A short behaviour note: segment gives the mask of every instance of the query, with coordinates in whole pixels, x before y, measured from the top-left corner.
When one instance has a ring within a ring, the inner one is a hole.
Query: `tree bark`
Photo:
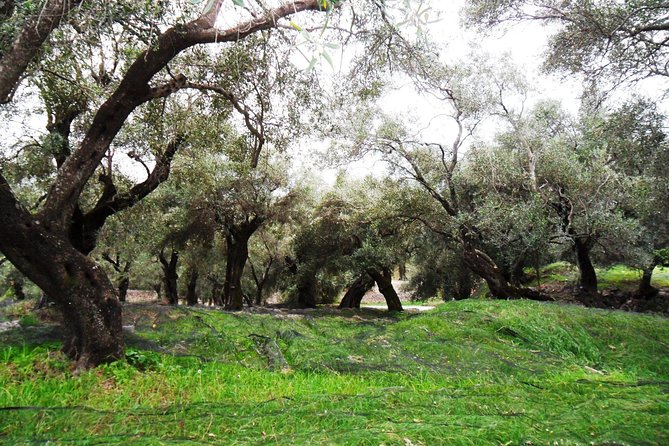
[[[119,280],[118,285],[118,297],[120,302],[126,302],[128,289],[129,289],[129,278],[128,276],[124,276]]]
[[[301,308],[316,308],[317,305],[316,292],[315,271],[301,271],[297,263],[289,257],[285,257],[285,261],[288,269],[296,278],[297,284],[297,305]]]
[[[199,273],[196,268],[191,268],[189,274],[189,278],[187,288],[186,298],[186,302],[188,306],[195,306],[198,302],[198,298],[196,290],[197,286],[197,282],[199,278]]]
[[[350,286],[342,299],[338,308],[342,309],[347,308],[352,308],[359,309],[362,300],[367,291],[371,289],[375,282],[373,278],[367,274],[363,274],[354,281]]]
[[[250,238],[261,225],[264,219],[255,215],[252,219],[248,219],[241,223],[227,225],[226,245],[227,249],[226,277],[224,285],[224,301],[226,310],[237,311],[243,309],[244,295],[241,282],[245,266],[248,259],[248,245]]]
[[[407,280],[406,271],[406,263],[403,262],[399,264],[398,269],[399,279],[400,281],[404,281]]]
[[[473,272],[486,281],[492,296],[499,299],[512,299],[525,298],[533,300],[548,301],[553,299],[538,291],[527,288],[514,286],[506,279],[502,271],[491,258],[481,251],[470,246],[466,246],[463,255],[463,260],[466,266]]]
[[[467,299],[471,297],[472,279],[470,271],[462,264],[457,272],[458,278],[456,282],[456,300],[462,300]]]
[[[269,278],[271,268],[274,263],[274,258],[270,257],[269,261],[261,275],[259,275],[253,263],[249,262],[253,278],[256,285],[255,305],[263,305],[263,295],[265,286]]]
[[[646,267],[642,269],[642,274],[637,292],[639,296],[643,298],[648,298],[653,297],[658,294],[658,289],[652,286],[652,277],[654,269],[658,264],[654,262],[653,264]]]
[[[19,278],[14,278],[11,283],[11,287],[14,297],[17,301],[22,301],[26,298],[23,287],[24,287],[24,282],[22,278],[18,277]]]
[[[102,269],[92,260],[79,252],[64,238],[45,229],[41,222],[35,219],[17,202],[4,178],[0,172],[0,249],[16,268],[43,290],[58,307],[64,317],[64,326],[70,331],[62,349],[68,356],[77,361],[78,368],[87,368],[121,358],[123,353],[121,309],[113,286]]]
[[[379,270],[373,269],[368,270],[368,274],[372,277],[377,284],[379,290],[383,295],[386,301],[389,311],[403,311],[401,302],[392,284],[392,273],[390,269],[386,267]]]
[[[573,248],[576,255],[577,262],[577,266],[579,270],[579,288],[584,291],[590,293],[596,293],[598,289],[598,282],[596,272],[591,260],[590,255],[593,246],[593,242],[589,238],[585,240],[578,238],[574,239],[574,246]]]
[[[163,282],[165,286],[165,295],[169,305],[178,305],[178,275],[177,270],[179,257],[179,253],[172,249],[169,262],[164,255],[162,249],[159,255],[159,259],[161,263],[163,271]]]

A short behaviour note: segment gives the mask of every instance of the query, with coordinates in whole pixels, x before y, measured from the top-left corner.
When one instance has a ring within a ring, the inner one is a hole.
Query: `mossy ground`
[[[0,443],[12,444],[233,444],[498,445],[669,445],[669,320],[663,317],[523,301],[473,300],[447,303],[428,313],[389,315],[379,310],[343,311],[328,309],[304,312],[224,313],[217,310],[173,308],[145,305],[126,305],[125,324],[133,324],[135,332],[128,336],[128,359],[74,376],[70,364],[58,352],[59,343],[48,340],[51,327],[33,326],[11,330],[0,336]],[[275,339],[291,370],[269,370],[267,358],[260,354],[255,335]]]

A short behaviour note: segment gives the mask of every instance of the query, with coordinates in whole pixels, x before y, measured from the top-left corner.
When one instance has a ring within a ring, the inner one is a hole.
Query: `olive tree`
[[[190,20],[193,8],[184,3],[168,11],[166,3],[142,2],[138,4],[152,9],[147,33],[130,40],[125,50],[129,56],[126,63],[120,63],[111,77],[101,99],[90,105],[90,116],[82,125],[81,135],[50,181],[47,194],[37,211],[32,211],[19,201],[4,173],[0,171],[0,251],[24,274],[35,283],[57,304],[71,332],[63,350],[83,368],[119,358],[123,353],[120,306],[114,289],[104,271],[89,258],[76,240],[70,237],[72,224],[81,221],[80,202],[83,192],[126,122],[145,104],[162,99],[193,85],[186,75],[172,72],[168,65],[180,55],[199,45],[228,45],[260,32],[279,26],[281,18],[307,11],[322,11],[331,7],[331,3],[315,0],[288,1],[270,9],[259,6],[254,14],[229,27],[216,26],[224,0],[209,1],[203,12]],[[3,40],[12,42],[3,47],[0,62],[0,103],[8,105],[19,92],[23,81],[39,75],[43,67],[39,63],[46,55],[58,52],[62,47],[46,44],[57,42],[59,35],[68,36],[71,47],[86,39],[91,39],[102,28],[111,36],[126,23],[130,34],[137,22],[125,21],[123,5],[110,16],[99,10],[98,2],[62,0],[47,0],[43,2],[12,2],[18,7],[3,12],[0,21],[13,24],[13,35]],[[149,193],[152,185],[138,186],[121,193],[109,183],[97,202],[84,216],[91,214],[91,225],[87,226],[85,217],[80,240],[85,241],[99,230],[109,216],[132,205]],[[169,158],[181,141],[178,134],[163,152],[163,156]],[[160,175],[161,161],[157,159],[155,177]],[[108,41],[100,41],[99,46],[103,48]],[[137,4],[129,3],[130,11]]]

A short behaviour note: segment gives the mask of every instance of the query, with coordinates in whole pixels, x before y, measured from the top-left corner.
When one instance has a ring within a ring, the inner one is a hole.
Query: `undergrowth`
[[[21,327],[0,335],[0,441],[9,444],[237,444],[488,445],[669,445],[669,320],[660,317],[532,302],[475,300],[447,303],[428,313],[389,315],[378,310],[348,311],[319,310],[300,313],[276,312],[271,314],[225,313],[215,310],[127,305],[124,323],[135,327],[128,337],[127,359],[74,376],[69,362],[58,353],[59,344],[36,335],[49,327]],[[271,372],[268,357],[259,346],[258,339],[273,339],[289,367]]]

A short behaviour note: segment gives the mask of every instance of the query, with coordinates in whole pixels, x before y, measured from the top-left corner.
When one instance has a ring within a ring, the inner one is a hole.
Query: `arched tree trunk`
[[[598,289],[598,282],[596,272],[590,257],[590,253],[594,244],[590,239],[583,240],[578,238],[574,240],[574,251],[576,255],[577,262],[577,266],[579,270],[579,288],[584,291],[590,293],[596,293]]]
[[[192,268],[189,272],[189,277],[187,287],[186,298],[186,302],[188,306],[195,306],[198,302],[198,298],[196,290],[197,286],[197,282],[199,278],[199,273],[196,268]]]
[[[354,281],[350,286],[342,299],[338,308],[342,309],[347,308],[352,308],[359,309],[362,300],[367,291],[368,291],[374,286],[374,279],[367,274],[363,274]]]
[[[162,250],[159,254],[159,258],[163,271],[163,283],[165,287],[165,295],[169,305],[178,305],[178,275],[177,271],[179,256],[178,251],[172,250],[169,262],[165,256]]]
[[[389,311],[403,311],[401,302],[392,284],[392,273],[390,268],[382,268],[381,270],[373,269],[368,270],[368,274],[372,277],[377,284],[379,290],[383,295],[386,301]]]

